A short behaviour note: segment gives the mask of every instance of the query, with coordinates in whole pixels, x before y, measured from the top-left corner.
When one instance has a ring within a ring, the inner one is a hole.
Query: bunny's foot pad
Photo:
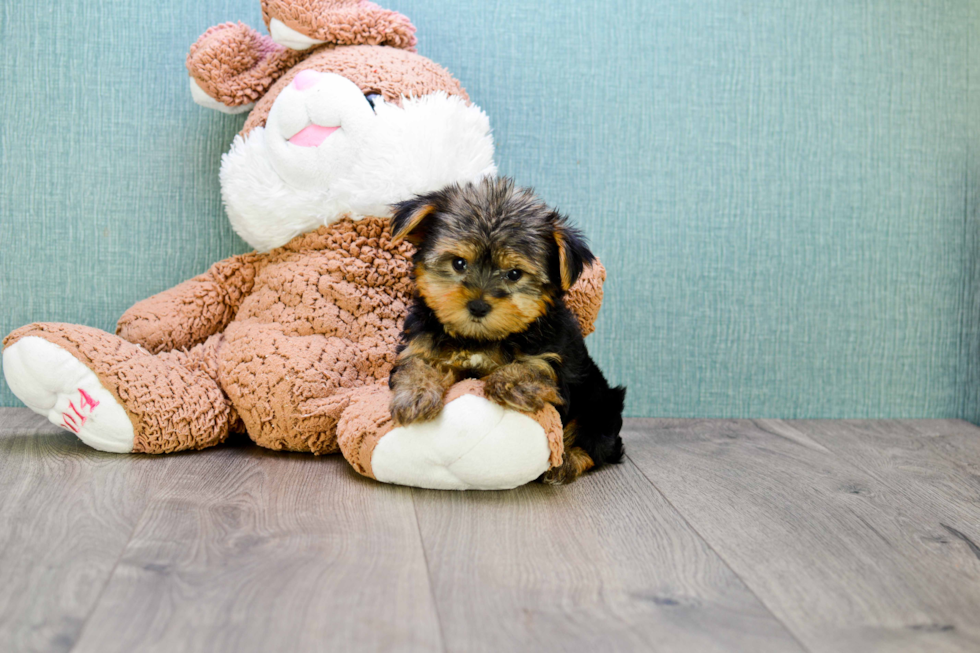
[[[51,423],[73,433],[88,446],[103,451],[117,453],[130,453],[134,447],[134,430],[128,414],[92,371],[62,347],[36,336],[30,336],[19,339],[3,350],[3,368],[7,383],[16,396],[35,412],[48,418]]]
[[[480,382],[468,381],[457,385],[449,392],[444,408],[436,419],[403,426],[392,424],[388,410],[389,394],[387,388],[380,388],[354,401],[346,413],[357,417],[338,424],[338,437],[345,456],[359,472],[383,482],[431,489],[458,490],[474,489],[489,490],[509,489],[531,482],[562,461],[561,424],[556,410],[550,406],[536,414],[530,415],[505,408],[484,398]]]

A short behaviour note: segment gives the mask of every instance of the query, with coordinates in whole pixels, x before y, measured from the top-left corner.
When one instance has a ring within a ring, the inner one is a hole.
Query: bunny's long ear
[[[226,113],[240,113],[251,110],[257,99],[263,96],[274,82],[308,55],[276,45],[270,38],[240,22],[222,24],[209,29],[191,46],[186,62],[193,99],[200,105]]]
[[[407,17],[397,12],[385,9],[367,0],[261,0],[263,18],[273,38],[277,43],[293,50],[304,50],[327,43],[335,45],[382,45],[414,51],[416,43],[415,28]]]
[[[556,246],[557,252],[554,262],[553,281],[565,291],[569,290],[575,283],[583,272],[584,266],[593,262],[596,258],[589,248],[583,235],[579,230],[569,225],[565,217],[556,212],[552,217],[554,228],[553,236]]]

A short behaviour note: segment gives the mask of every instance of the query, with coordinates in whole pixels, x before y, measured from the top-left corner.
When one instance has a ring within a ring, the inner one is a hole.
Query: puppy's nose
[[[491,305],[487,302],[481,299],[479,299],[470,301],[467,305],[468,310],[473,317],[480,318],[486,316],[491,310]]]

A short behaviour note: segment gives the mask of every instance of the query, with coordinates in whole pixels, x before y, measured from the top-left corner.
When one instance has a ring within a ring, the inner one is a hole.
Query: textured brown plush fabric
[[[246,134],[254,128],[264,125],[275,99],[300,71],[307,70],[341,75],[355,83],[365,94],[377,93],[387,101],[400,104],[403,97],[418,97],[441,91],[470,100],[459,83],[445,68],[413,52],[384,46],[360,45],[336,47],[328,45],[309,51],[297,52],[281,47],[243,24],[227,23],[210,29],[192,46],[186,63],[189,73],[208,95],[228,106],[242,106],[253,102],[257,103],[250,113],[241,133]]]
[[[345,218],[264,254],[245,254],[216,263],[207,273],[134,305],[120,320],[118,332],[130,341],[89,327],[60,324],[36,324],[14,331],[5,341],[6,346],[27,335],[39,336],[66,349],[90,368],[121,403],[133,421],[138,451],[159,453],[210,446],[224,440],[239,418],[254,442],[268,448],[324,454],[337,451],[337,425],[352,399],[370,403],[378,400],[387,412],[387,398],[361,397],[357,389],[386,383],[412,290],[409,274],[412,248],[406,241],[392,246],[386,218],[368,218],[357,221]],[[585,331],[592,329],[591,317],[597,312],[596,284],[603,274],[599,265],[588,271],[567,296]],[[350,447],[372,451],[380,434],[364,431],[361,442]],[[560,442],[560,423],[536,417]],[[356,430],[361,419],[347,416],[348,428]]]
[[[415,29],[407,17],[397,12],[385,9],[367,0],[262,0],[262,14],[266,27],[270,26],[271,19],[276,18],[298,32],[317,40],[339,45],[382,45],[413,50],[416,44]]]
[[[152,353],[188,348],[203,342],[210,336],[223,330],[236,314],[244,298],[252,292],[258,259],[254,253],[228,258],[213,265],[207,272],[140,302],[126,311],[118,321],[116,333],[125,340],[141,344]]]
[[[357,222],[345,217],[265,254],[250,253],[218,262],[205,273],[134,305],[118,320],[117,336],[87,327],[67,324],[35,324],[16,330],[3,341],[6,347],[26,336],[37,336],[60,346],[92,370],[127,413],[133,425],[136,452],[161,453],[208,447],[222,442],[231,431],[246,431],[258,445],[274,449],[330,454],[340,448],[358,471],[371,476],[371,456],[379,440],[391,429],[387,380],[412,288],[409,273],[411,244],[391,245],[387,219],[367,218]],[[296,31],[329,43],[302,52],[290,51],[241,23],[227,23],[208,30],[190,49],[187,71],[207,94],[229,107],[256,103],[241,133],[263,125],[277,96],[302,69],[343,75],[366,93],[378,93],[391,102],[441,91],[468,100],[466,92],[446,69],[414,53],[414,29],[405,18],[363,0],[264,0],[262,13],[267,25],[275,17]],[[584,333],[591,333],[601,300],[605,269],[596,261],[566,296],[570,308],[578,315]],[[548,434],[552,466],[560,464],[562,453],[561,423],[556,410],[548,407],[533,416]],[[447,402],[467,393],[482,395],[482,383],[468,380],[449,390]]]
[[[221,336],[217,335],[189,351],[176,351],[155,355],[114,335],[87,326],[53,323],[27,325],[14,331],[3,340],[4,346],[9,346],[25,336],[37,336],[62,347],[95,373],[102,384],[124,408],[134,427],[134,452],[166,453],[189,449],[200,449],[216,445],[225,440],[238,418],[229,400],[217,384],[217,365]]]
[[[313,57],[328,67],[321,69],[315,64],[309,67],[326,72],[337,72],[328,68],[343,61],[344,55],[332,55],[325,63],[322,57],[314,57],[320,50],[316,48],[302,51],[295,51],[276,44],[272,39],[241,23],[229,22],[210,28],[191,46],[186,63],[188,72],[208,95],[229,107],[243,106],[258,101],[283,74],[305,59]],[[277,18],[296,31],[327,43],[321,49],[333,50],[337,46],[371,45],[386,46],[387,50],[403,49],[415,52],[415,28],[405,16],[363,0],[267,0],[262,3],[263,18],[267,26],[272,18]],[[411,93],[399,93],[391,97],[380,88],[375,91],[392,100]],[[427,59],[417,57],[420,61],[439,68]],[[267,108],[261,118],[262,125],[268,113]],[[389,79],[396,85],[400,76]],[[350,78],[361,87],[357,77]],[[417,94],[432,92],[420,89]]]
[[[606,270],[597,258],[592,265],[586,267],[578,280],[566,295],[565,300],[571,311],[578,317],[583,335],[587,336],[593,333],[603,297],[603,287],[606,277]]]
[[[275,43],[268,37],[241,23],[229,23],[210,28],[191,46],[186,63],[188,72],[208,95],[229,107],[243,106],[258,101],[279,77],[306,57],[309,53],[292,51]]]
[[[394,347],[410,296],[408,247],[391,245],[386,220],[374,218],[357,221],[346,219],[296,238],[287,245],[256,258],[253,291],[242,301],[234,321],[226,328],[219,358],[219,378],[223,388],[239,411],[248,432],[257,443],[270,448],[329,453],[336,450],[335,426],[346,403],[333,396],[342,388],[355,388],[386,379],[394,359]]]
[[[264,125],[275,99],[300,71],[308,69],[341,75],[353,81],[365,94],[377,93],[387,101],[400,104],[403,97],[422,96],[439,91],[469,99],[466,92],[447,70],[432,61],[414,53],[415,28],[403,15],[379,7],[365,0],[265,0],[262,4],[266,26],[273,17],[302,33],[327,43],[307,50],[295,51],[276,44],[272,39],[241,23],[227,23],[208,29],[190,49],[186,64],[188,72],[206,94],[230,108],[256,103],[241,133],[246,134],[257,126]]]
[[[275,82],[250,113],[241,132],[243,136],[256,127],[264,125],[274,102],[279,93],[286,87],[299,72],[309,69],[324,73],[335,73],[353,81],[365,94],[378,93],[386,100],[400,105],[402,97],[418,97],[440,91],[469,100],[468,96],[459,83],[446,69],[430,60],[411,52],[382,46],[359,45],[341,47],[323,46]]]
[[[339,448],[347,461],[362,475],[374,478],[371,462],[374,450],[381,438],[394,427],[389,406],[391,395],[386,383],[378,383],[361,391],[351,398],[349,410],[345,410],[337,424],[337,436]]]

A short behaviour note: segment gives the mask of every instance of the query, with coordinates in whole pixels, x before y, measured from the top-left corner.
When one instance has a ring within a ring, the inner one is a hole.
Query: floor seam
[[[442,617],[439,610],[435,594],[435,590],[430,567],[423,537],[421,531],[421,527],[416,500],[416,489],[411,487],[411,498],[417,533],[425,567],[430,596],[439,631],[440,647],[443,653],[448,653],[447,643],[444,632]]]
[[[733,568],[729,562],[693,524],[688,519],[686,515],[677,508],[666,495],[636,462],[632,460],[627,450],[626,457],[632,466],[653,488],[675,512],[683,521],[705,544],[708,548],[741,583],[746,589],[759,603],[786,631],[800,646],[802,650],[813,653],[812,649],[805,645],[792,628],[776,615],[743,577]]]
[[[76,649],[84,634],[109,585],[114,577],[121,561],[133,540],[135,534],[142,523],[152,503],[163,490],[149,494],[144,506],[135,522],[131,531],[101,589],[91,608],[86,615],[75,639],[68,651],[72,653]],[[130,456],[134,454],[113,454],[111,455]],[[168,462],[168,466],[173,463]]]

